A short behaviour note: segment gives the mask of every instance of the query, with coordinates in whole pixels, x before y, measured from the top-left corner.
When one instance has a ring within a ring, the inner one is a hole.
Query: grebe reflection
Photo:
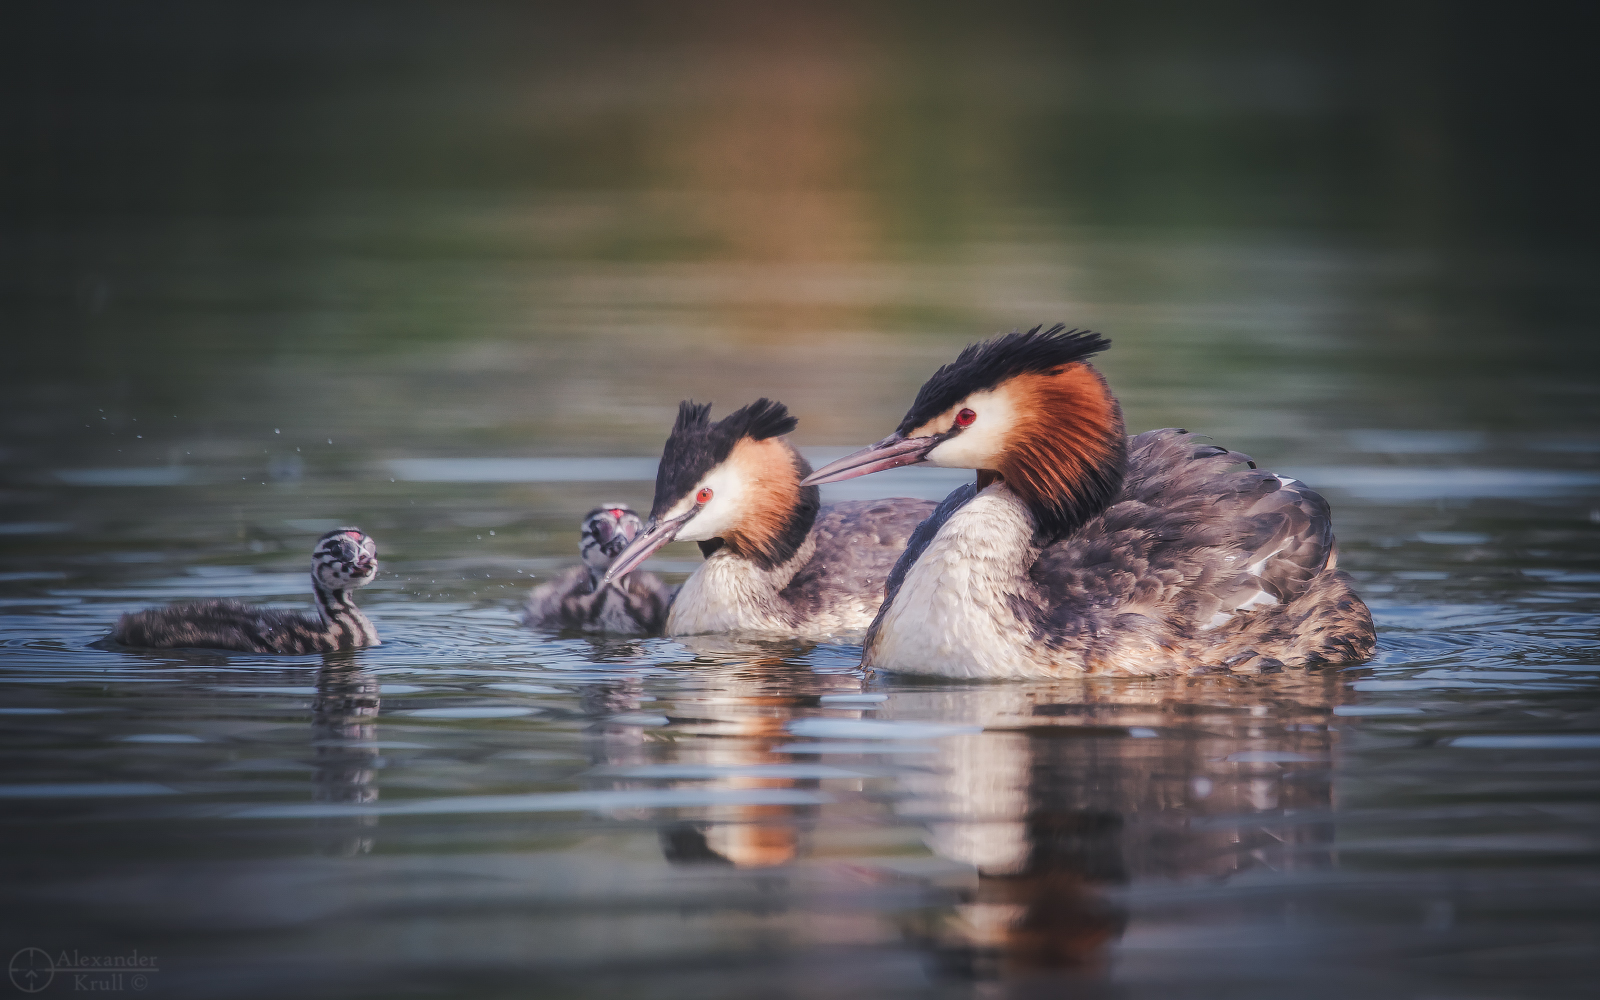
[[[317,802],[363,805],[376,804],[379,794],[377,779],[379,752],[377,744],[377,721],[380,709],[380,693],[378,677],[351,664],[327,662],[317,673],[313,704],[312,743],[315,770],[313,774],[313,799]],[[374,843],[372,832],[379,818],[371,814],[318,820],[319,830],[334,830],[329,852],[345,856],[370,853]]]
[[[818,674],[782,655],[737,657],[730,651],[725,662],[697,664],[697,684],[666,710],[644,701],[613,706],[672,718],[669,726],[638,729],[634,744],[596,743],[596,774],[615,788],[675,789],[749,797],[666,815],[644,808],[628,818],[656,820],[663,858],[677,868],[758,872],[775,909],[805,925],[803,895],[820,882],[863,908],[888,939],[898,938],[923,951],[938,974],[987,980],[1038,977],[1110,979],[1119,942],[1143,928],[1125,888],[1148,881],[1225,880],[1252,869],[1326,868],[1333,858],[1331,765],[1335,736],[1328,725],[1342,682],[1336,674],[1299,673],[1260,677],[1220,676],[949,688],[908,687],[886,691],[878,703],[822,698],[864,692],[859,675]],[[983,731],[910,741],[834,739],[795,737],[790,730],[801,720],[963,723]],[[761,796],[794,795],[795,801],[759,801]]]

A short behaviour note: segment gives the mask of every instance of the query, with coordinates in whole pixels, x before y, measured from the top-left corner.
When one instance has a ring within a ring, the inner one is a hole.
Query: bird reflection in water
[[[762,870],[774,877],[787,866],[808,886],[821,880],[860,898],[883,934],[923,950],[936,974],[964,979],[1106,981],[1123,948],[1160,929],[1154,918],[1141,915],[1129,889],[1160,882],[1223,881],[1248,871],[1327,867],[1333,862],[1331,713],[1343,690],[1337,673],[1300,672],[1264,677],[1209,676],[1159,679],[1087,679],[1074,683],[894,688],[878,705],[823,704],[822,695],[861,693],[860,675],[811,671],[786,643],[758,649],[739,643],[697,648],[696,683],[652,726],[597,722],[593,774],[612,788],[826,791],[816,803],[714,803],[659,828],[663,857],[673,865]],[[788,724],[812,716],[982,725],[982,731],[939,737],[924,755],[836,756],[795,752]],[[812,844],[808,830],[917,830],[933,857]],[[593,693],[595,710],[612,719],[660,713],[633,684],[618,683]],[[642,808],[626,818],[660,821],[660,814]],[[850,933],[874,937],[859,921]]]
[[[670,745],[660,743],[659,731],[609,720],[597,724],[594,758],[604,772],[630,776],[607,783],[610,788],[677,788],[700,793],[751,794],[816,791],[821,783],[816,777],[790,777],[777,772],[793,768],[794,756],[774,749],[793,740],[784,725],[816,708],[825,693],[859,693],[863,682],[855,672],[818,673],[795,662],[813,646],[797,639],[758,641],[711,635],[678,638],[695,654],[697,681],[703,682],[710,671],[719,675],[718,683],[698,683],[674,702]],[[804,854],[804,835],[819,809],[816,805],[758,802],[705,805],[696,821],[666,824],[660,832],[663,854],[673,864],[707,863],[748,868],[773,868],[794,862]],[[651,703],[636,701],[640,688],[631,682],[610,682],[585,695],[585,710],[614,719],[653,713]],[[662,770],[660,778],[643,777],[642,767],[667,761],[677,770]],[[651,810],[612,812],[619,818],[648,819]],[[673,779],[691,768],[697,777]]]
[[[642,766],[651,759],[647,735],[648,727],[641,723],[654,699],[645,694],[643,673],[634,676],[614,675],[606,680],[582,685],[578,688],[580,711],[589,721],[587,747],[591,764],[600,767]],[[601,633],[583,635],[580,641],[586,648],[585,661],[611,668],[644,665],[653,662],[646,647],[636,639]],[[613,814],[623,818],[639,818],[645,814],[638,811],[624,811]]]
[[[1104,971],[1108,945],[1121,936],[1128,922],[1127,910],[1108,899],[1102,890],[1127,882],[1120,841],[1123,824],[1118,816],[1102,812],[1055,811],[1030,814],[1024,825],[1028,848],[1027,860],[1015,871],[989,872],[980,869],[962,904],[926,915],[932,919],[908,924],[908,934],[930,948],[941,971],[964,978],[1004,978],[1028,971],[1070,969],[1093,973]]]
[[[329,657],[317,674],[313,704],[314,800],[318,802],[365,805],[375,803],[380,795],[376,779],[380,763],[377,742],[377,721],[381,704],[378,677],[348,662],[339,662]],[[371,853],[374,841],[372,828],[379,822],[376,814],[319,820],[319,831],[332,833],[326,848],[329,853],[346,856]]]
[[[1261,678],[1218,677],[1079,684],[1064,689],[1008,687],[907,695],[890,700],[895,710],[922,718],[982,716],[985,732],[942,740],[935,771],[907,780],[918,792],[901,810],[928,817],[928,844],[943,857],[969,865],[972,873],[955,907],[926,909],[905,921],[906,936],[930,949],[941,971],[966,978],[1009,979],[1064,974],[1093,980],[1108,977],[1118,941],[1138,929],[1123,886],[1154,881],[1223,880],[1259,866],[1276,870],[1332,866],[1333,827],[1323,819],[1332,807],[1332,711],[1341,681],[1332,672]]]

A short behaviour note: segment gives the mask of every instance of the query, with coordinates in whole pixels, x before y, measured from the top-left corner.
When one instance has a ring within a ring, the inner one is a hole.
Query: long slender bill
[[[823,485],[842,481],[881,471],[919,463],[929,451],[940,443],[941,438],[932,436],[928,437],[906,438],[897,433],[883,440],[837,460],[814,472],[802,482],[802,486]]]
[[[657,550],[673,540],[680,529],[695,514],[697,507],[682,515],[653,525],[632,540],[611,565],[601,583],[602,586],[613,584],[636,568]]]

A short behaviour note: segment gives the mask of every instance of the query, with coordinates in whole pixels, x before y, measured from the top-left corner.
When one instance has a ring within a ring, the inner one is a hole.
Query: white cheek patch
[[[925,458],[930,464],[948,468],[992,469],[998,467],[1010,433],[1016,422],[1015,406],[1010,396],[1002,391],[985,391],[972,394],[955,409],[970,408],[977,414],[975,421],[961,432],[932,449]]]
[[[722,536],[736,528],[743,518],[744,494],[743,484],[735,472],[725,465],[715,468],[690,495],[673,508],[670,516],[680,515],[695,505],[694,498],[702,487],[709,487],[713,492],[712,498],[680,531],[676,538],[685,541],[705,541]]]

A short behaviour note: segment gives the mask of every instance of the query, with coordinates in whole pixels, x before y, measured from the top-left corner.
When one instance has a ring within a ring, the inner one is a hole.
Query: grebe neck
[[[314,571],[311,578],[318,613],[330,633],[339,637],[341,648],[352,648],[357,645],[378,645],[376,629],[351,599],[351,591],[347,589],[332,589],[325,586]]]

